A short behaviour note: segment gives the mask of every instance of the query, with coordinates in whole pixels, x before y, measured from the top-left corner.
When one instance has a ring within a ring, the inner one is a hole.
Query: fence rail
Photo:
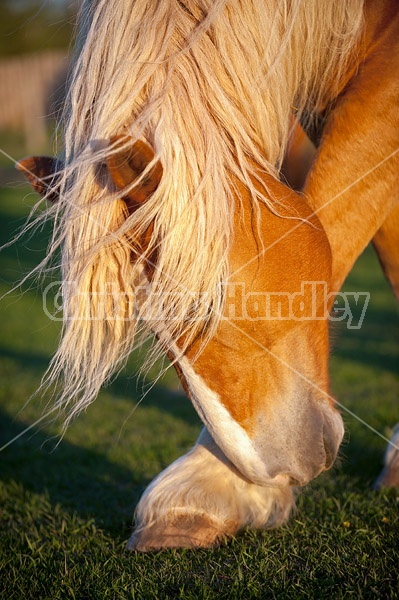
[[[48,122],[53,116],[63,96],[63,91],[68,65],[68,59],[66,52],[51,51],[41,53],[0,60],[0,130],[23,129],[26,151],[32,152],[39,151],[46,145],[47,137]]]

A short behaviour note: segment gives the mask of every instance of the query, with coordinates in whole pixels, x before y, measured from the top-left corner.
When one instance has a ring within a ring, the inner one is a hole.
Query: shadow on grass
[[[181,420],[187,425],[192,426],[198,425],[199,419],[190,401],[177,383],[177,375],[174,379],[173,390],[163,386],[162,382],[155,385],[151,380],[147,380],[144,376],[140,377],[130,368],[131,375],[121,375],[107,388],[107,392],[116,397],[122,397],[131,401],[135,406],[143,395],[146,409],[151,407]],[[42,377],[49,365],[51,357],[47,354],[31,353],[0,346],[0,358],[10,359],[18,365],[20,369],[27,369],[35,371],[35,375],[38,380]]]
[[[39,375],[44,373],[49,363],[50,358],[47,354],[31,353],[4,347],[0,347],[0,358],[10,359],[20,364],[21,368],[26,368],[27,364],[29,369],[34,369]]]
[[[151,439],[153,408],[159,422],[173,421],[173,430],[185,430],[189,426],[198,426],[199,420],[189,400],[182,393],[169,390],[158,385],[147,392],[143,405],[145,411],[140,416],[140,422],[146,431],[144,441],[143,458],[151,467],[140,465],[141,439],[139,435],[135,447],[130,448],[134,457],[125,463],[137,464],[137,468],[125,466],[123,459],[113,461],[106,450],[102,451],[72,443],[64,438],[57,447],[58,437],[52,437],[47,430],[36,427],[26,433],[22,433],[31,423],[0,409],[0,448],[14,438],[19,438],[0,454],[0,479],[6,483],[12,481],[22,485],[25,490],[38,494],[46,494],[53,506],[59,504],[66,510],[85,519],[94,518],[97,525],[115,535],[126,536],[130,531],[134,509],[141,495],[151,478],[142,473],[152,469],[152,462],[165,464],[165,450],[156,436]],[[46,354],[34,354],[1,348],[0,356],[14,362],[16,366],[15,372],[28,371],[37,381],[47,367],[49,358]],[[136,405],[141,386],[136,377],[126,378],[120,377],[108,389],[108,395],[121,398]],[[98,418],[92,423],[88,417],[87,425],[91,428],[90,437],[94,439]],[[115,438],[123,424],[122,419],[115,431]],[[135,430],[139,427],[132,417]],[[110,443],[117,443],[114,438]]]
[[[53,505],[58,504],[69,511],[75,512],[81,517],[86,518],[95,517],[102,525],[111,530],[132,517],[133,509],[148,481],[139,480],[131,470],[111,461],[104,455],[95,451],[82,448],[63,440],[56,450],[52,451],[56,442],[44,432],[36,430],[33,434],[29,432],[0,454],[0,468],[1,478],[4,482],[15,481],[23,484],[25,489],[39,494],[47,493]],[[0,411],[0,443],[2,444],[22,433],[25,428],[24,424],[15,421],[3,411]]]

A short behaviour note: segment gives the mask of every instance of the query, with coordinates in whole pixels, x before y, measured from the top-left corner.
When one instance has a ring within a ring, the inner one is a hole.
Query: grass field
[[[127,369],[68,430],[62,442],[57,446],[61,422],[31,429],[27,434],[17,437],[42,415],[47,399],[34,398],[26,407],[25,403],[37,387],[57,342],[58,324],[48,319],[42,308],[42,291],[32,284],[2,299],[0,307],[0,447],[16,436],[17,440],[0,454],[0,597],[5,600],[164,598],[206,599],[211,598],[397,598],[399,593],[399,496],[394,490],[374,492],[370,487],[380,468],[385,442],[357,419],[343,411],[347,433],[337,466],[306,487],[298,499],[298,510],[287,526],[274,531],[248,532],[216,550],[174,551],[143,555],[129,553],[123,548],[130,534],[134,507],[145,486],[158,472],[192,445],[200,429],[200,421],[182,392],[172,371],[152,389],[134,412],[144,384],[137,381],[133,372],[141,357],[133,357]],[[348,330],[343,323],[333,326],[334,352],[331,364],[332,391],[343,405],[385,436],[389,426],[399,421],[398,390],[398,312],[371,248],[359,260],[345,289],[372,293],[362,328]],[[0,289],[2,294],[37,263],[45,251],[47,230],[4,250],[0,255]],[[0,189],[1,242],[7,242],[34,200],[26,188]]]

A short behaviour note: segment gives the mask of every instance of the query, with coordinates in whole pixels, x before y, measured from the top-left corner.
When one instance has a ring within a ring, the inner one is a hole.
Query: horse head
[[[326,235],[319,221],[301,197],[270,177],[264,181],[276,204],[279,215],[262,204],[257,226],[254,211],[245,188],[236,184],[239,197],[235,214],[234,238],[229,257],[230,276],[225,291],[224,313],[216,334],[201,352],[195,344],[179,364],[190,394],[210,434],[227,457],[248,480],[261,485],[303,485],[333,464],[343,435],[343,422],[328,393],[328,313],[331,303],[329,284],[331,272],[331,253]]]
[[[230,276],[224,287],[224,310],[216,333],[203,348],[200,339],[193,342],[184,356],[177,359],[176,367],[183,384],[213,439],[226,457],[249,481],[264,485],[303,485],[333,464],[343,435],[342,421],[328,393],[328,305],[331,256],[329,244],[323,228],[302,197],[271,177],[264,177],[263,185],[277,208],[277,213],[262,203],[257,214],[243,185],[235,181],[236,199],[234,237],[229,256]],[[162,177],[162,165],[154,160],[154,153],[149,145],[139,140],[133,143],[122,137],[115,137],[110,141],[116,151],[106,159],[106,168],[113,184],[120,192],[130,215],[154,193]],[[46,193],[46,180],[54,184],[56,160],[46,157],[31,157],[20,162],[18,168],[27,174],[29,180],[38,193]],[[178,357],[180,341],[176,340],[173,356]],[[147,277],[151,279],[152,267],[147,269]],[[147,242],[145,235],[141,243],[144,250]]]
[[[226,457],[249,481],[264,485],[303,485],[333,464],[344,432],[342,420],[328,392],[328,359],[329,353],[328,314],[332,301],[329,287],[332,261],[329,243],[322,225],[302,197],[271,177],[263,175],[263,183],[256,183],[268,191],[277,212],[262,204],[257,215],[245,186],[234,180],[236,206],[234,221],[234,237],[229,256],[229,277],[224,286],[225,301],[222,317],[216,333],[204,347],[200,338],[190,345],[184,357],[176,358],[185,341],[177,340],[173,354],[176,360],[176,368],[184,386],[211,436]],[[153,157],[151,149],[144,145],[136,149],[137,168],[129,170],[130,158],[121,161],[117,154],[107,166],[114,183],[122,190],[127,188]],[[162,175],[161,165],[152,171],[153,180],[143,192],[143,197],[149,197]]]

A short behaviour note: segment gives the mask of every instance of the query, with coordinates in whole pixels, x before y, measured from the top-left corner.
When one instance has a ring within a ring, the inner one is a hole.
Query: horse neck
[[[399,202],[397,175],[399,168],[399,129],[397,125],[399,118],[399,105],[396,79],[393,74],[399,70],[399,10],[395,2],[385,2],[374,9],[370,4],[366,13],[367,27],[356,75],[352,78],[328,117],[315,161],[305,185],[304,192],[309,203],[315,211],[328,235],[333,257],[332,289],[339,290],[357,258]]]

